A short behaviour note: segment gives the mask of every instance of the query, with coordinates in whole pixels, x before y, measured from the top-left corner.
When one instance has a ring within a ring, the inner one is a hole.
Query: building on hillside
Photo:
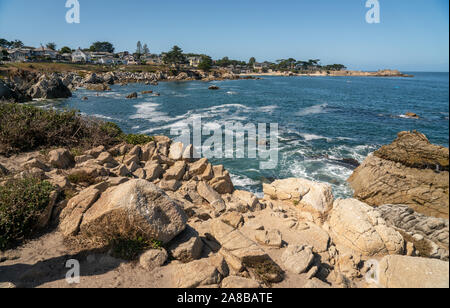
[[[201,62],[202,58],[201,56],[192,56],[194,57],[190,57],[186,60],[188,60],[189,64],[190,67],[194,67],[197,68]]]
[[[79,48],[74,52],[72,54],[72,62],[79,63],[86,63],[91,61],[91,59],[89,53],[83,51]]]

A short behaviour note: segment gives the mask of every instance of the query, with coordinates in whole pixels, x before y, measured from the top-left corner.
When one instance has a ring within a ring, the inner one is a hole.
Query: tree
[[[95,52],[106,52],[113,53],[115,49],[111,43],[109,42],[94,42],[90,48],[90,51]]]
[[[143,51],[142,49],[144,55],[146,55],[150,54],[150,52],[149,48],[147,44],[144,44],[143,49]]]
[[[186,63],[186,58],[184,54],[183,55],[183,50],[179,47],[178,46],[174,46],[171,51],[167,52],[163,57],[163,62],[170,65],[173,65],[178,68],[179,65]]]
[[[66,46],[65,46],[61,48],[60,52],[61,54],[68,53],[72,53],[72,52],[71,48],[70,48]]]
[[[253,57],[252,56],[249,60],[248,65],[249,67],[253,67],[256,62],[256,59]]]
[[[12,43],[7,40],[2,38],[0,38],[0,47],[5,48],[10,48],[11,44]]]
[[[56,44],[52,42],[50,42],[46,44],[46,46],[47,48],[52,50],[55,51],[56,49]]]
[[[13,40],[15,41],[10,42],[10,48],[22,48],[24,45],[22,41],[18,40]]]
[[[138,41],[137,44],[136,54],[138,59],[140,59],[143,50],[142,45],[140,41]]]
[[[198,68],[206,72],[210,71],[213,65],[213,62],[211,57],[204,55],[203,55],[200,62],[198,66]]]
[[[5,49],[3,49],[1,53],[1,59],[4,61],[8,60],[9,56],[8,51]]]

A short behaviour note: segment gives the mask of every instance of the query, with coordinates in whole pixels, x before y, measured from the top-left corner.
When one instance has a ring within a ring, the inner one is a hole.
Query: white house
[[[91,60],[90,56],[89,54],[84,52],[79,48],[79,49],[72,53],[72,62],[90,62]]]
[[[113,65],[120,64],[123,62],[119,59],[117,59],[113,57],[107,56],[100,58],[98,61],[99,64],[108,65]]]
[[[188,58],[189,64],[192,67],[198,67],[201,62],[202,58],[203,57],[197,56],[193,56],[195,57],[190,57]]]

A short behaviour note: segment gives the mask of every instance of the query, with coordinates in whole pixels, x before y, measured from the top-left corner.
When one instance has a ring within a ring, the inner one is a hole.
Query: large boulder
[[[83,220],[80,226],[80,235],[90,238],[106,239],[112,235],[117,236],[123,236],[127,237],[132,234],[137,234],[147,239],[162,241],[164,243],[168,243],[185,229],[187,218],[184,212],[177,202],[167,196],[166,193],[153,184],[145,180],[135,179],[137,180],[131,180],[119,186],[109,189],[102,195],[98,201],[89,208],[83,216]]]
[[[334,207],[330,214],[328,223],[331,237],[336,245],[341,245],[364,256],[383,256],[389,254],[401,254],[404,249],[404,240],[400,233],[388,226],[382,217],[380,212],[376,209],[355,199],[349,199],[343,200],[339,199],[334,202]]]
[[[53,74],[49,76],[43,75],[38,81],[38,82],[29,89],[28,94],[34,99],[48,99],[67,98],[72,96],[71,92],[64,84],[60,78],[57,75]]]
[[[384,257],[379,264],[379,284],[384,287],[389,288],[449,288],[449,263],[447,262],[433,259],[393,255]]]
[[[323,183],[313,182],[305,179],[295,178],[289,178],[291,179],[278,180],[270,184],[263,184],[264,195],[271,199],[283,201],[288,201],[313,210],[323,213],[328,212],[332,207],[334,198],[332,193],[332,189],[330,185]]]
[[[422,214],[449,219],[449,149],[440,146],[432,145],[423,134],[414,131],[399,133],[398,138],[391,144],[383,147],[367,157],[365,161],[354,172],[348,180],[354,191],[354,197],[370,205],[379,206],[386,204],[405,204]]]

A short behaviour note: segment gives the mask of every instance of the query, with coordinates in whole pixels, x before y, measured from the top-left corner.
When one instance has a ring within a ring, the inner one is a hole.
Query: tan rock
[[[100,190],[90,187],[81,192],[70,200],[66,206],[61,213],[60,218],[61,224],[60,222],[59,228],[64,236],[73,236],[78,234],[80,225],[82,221],[84,213],[97,201],[100,195]]]
[[[180,160],[182,158],[184,146],[183,143],[179,142],[175,142],[177,143],[172,143],[169,150],[169,158],[176,161]]]
[[[383,287],[390,288],[415,288],[419,289],[428,288],[449,288],[449,262],[432,259],[393,255],[384,257],[379,264],[379,282]]]
[[[164,175],[164,179],[167,180],[176,180],[180,181],[183,177],[185,173],[186,169],[187,166],[185,161],[177,161],[173,166],[168,169]]]
[[[255,239],[259,244],[275,248],[281,248],[282,244],[282,235],[280,231],[278,230],[268,230],[266,231],[257,231],[255,235]]]
[[[448,148],[432,145],[425,136],[417,132],[401,132],[392,144],[382,147],[372,155],[368,156],[364,162],[354,172],[348,180],[355,192],[354,197],[373,206],[380,206],[386,204],[404,204],[425,215],[448,219],[449,215],[449,175],[448,171],[449,155]]]
[[[334,202],[334,207],[330,214],[329,222],[330,234],[337,245],[342,245],[365,256],[381,256],[389,254],[402,254],[404,247],[404,241],[402,236],[392,228],[387,226],[379,211],[355,199],[349,199],[343,200],[339,199]]]
[[[213,207],[216,212],[217,213],[221,213],[226,210],[225,202],[223,200],[219,194],[210,186],[206,183],[202,181],[198,183],[197,187],[197,191],[199,195],[203,198]]]
[[[282,255],[281,259],[286,268],[290,271],[296,274],[301,274],[307,272],[312,263],[314,259],[314,255],[311,247],[294,245],[288,247]]]
[[[144,169],[146,172],[146,179],[150,181],[153,181],[157,179],[162,175],[164,171],[160,165],[156,162],[154,161],[151,161],[147,162],[144,168]]]
[[[334,198],[332,192],[331,186],[327,184],[309,181],[304,179],[299,179],[292,178],[284,180],[278,180],[270,184],[263,184],[263,190],[268,199],[277,199],[283,201],[288,201],[293,203],[297,203],[302,206],[312,209],[321,213],[325,213],[332,208]]]
[[[203,259],[184,264],[177,267],[176,273],[173,277],[176,288],[195,288],[203,286],[219,284],[222,280],[222,276],[219,271],[216,265],[211,264],[211,260],[207,259]]]
[[[86,237],[95,237],[101,240],[112,235],[110,234],[127,236],[130,234],[137,233],[145,238],[161,241],[167,243],[184,230],[186,226],[187,217],[178,203],[168,197],[163,191],[159,189],[153,184],[144,180],[131,180],[103,193],[99,200],[85,213],[80,228],[80,234]]]
[[[149,250],[142,254],[139,260],[140,265],[145,269],[149,271],[151,271],[156,268],[162,266],[166,262],[168,258],[168,254],[165,249],[161,248],[163,249],[153,249]]]
[[[67,169],[73,166],[75,161],[73,155],[66,149],[56,149],[58,150],[53,150],[49,152],[48,156],[49,160],[49,164],[56,168],[63,169]]]
[[[236,276],[229,276],[222,281],[221,287],[224,289],[256,289],[261,287],[260,283],[254,280],[242,277]]]

